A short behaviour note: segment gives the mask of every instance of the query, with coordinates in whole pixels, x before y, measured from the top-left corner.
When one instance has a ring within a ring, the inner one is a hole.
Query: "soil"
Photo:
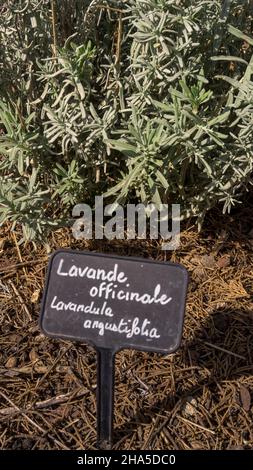
[[[180,262],[189,270],[190,278],[183,337],[180,349],[170,356],[125,350],[116,355],[114,449],[161,449],[253,449],[252,418],[253,414],[253,200],[249,196],[242,207],[223,217],[218,209],[210,212],[200,233],[189,221],[183,228],[180,248],[173,252],[163,252],[161,242],[148,240],[124,241],[87,241],[82,243],[74,241],[69,230],[60,230],[51,235],[49,243],[52,252],[60,246],[130,256],[141,256],[156,260]],[[39,330],[38,320],[48,256],[45,246],[18,245],[19,233],[13,234],[7,225],[1,229],[0,250],[0,449],[96,449],[96,355],[93,349],[85,345],[46,338]]]

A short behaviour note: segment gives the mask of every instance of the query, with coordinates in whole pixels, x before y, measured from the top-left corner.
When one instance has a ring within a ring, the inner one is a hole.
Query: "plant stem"
[[[57,44],[56,27],[56,9],[55,0],[51,0],[52,16],[52,24],[53,42],[53,47],[52,45],[53,53],[53,57],[56,57]]]

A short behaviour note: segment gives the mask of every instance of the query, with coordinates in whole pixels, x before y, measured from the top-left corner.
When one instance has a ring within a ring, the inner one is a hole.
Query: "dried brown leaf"
[[[222,269],[228,267],[230,264],[230,257],[229,255],[225,255],[221,257],[220,257],[217,262],[217,266]]]

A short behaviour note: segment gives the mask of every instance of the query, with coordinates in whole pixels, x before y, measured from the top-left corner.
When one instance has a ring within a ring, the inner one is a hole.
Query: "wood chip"
[[[32,295],[31,298],[31,303],[37,303],[37,302],[39,298],[40,293],[40,289],[36,290],[35,290]]]
[[[14,368],[16,367],[17,361],[16,357],[11,357],[13,356],[9,357],[5,364],[5,367],[9,369]]]
[[[240,397],[241,403],[245,411],[249,411],[251,406],[251,396],[249,391],[245,386],[241,385],[240,388]]]

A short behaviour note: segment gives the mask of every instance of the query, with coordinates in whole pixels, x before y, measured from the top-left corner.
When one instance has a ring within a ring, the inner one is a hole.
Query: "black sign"
[[[52,257],[49,266],[40,320],[42,330],[46,335],[91,343],[97,349],[97,425],[98,447],[105,449],[111,448],[113,426],[114,360],[115,353],[122,348],[131,348],[172,354],[178,347],[181,339],[188,277],[187,271],[181,265],[166,263],[153,262],[148,260],[65,250],[56,252]]]
[[[107,348],[115,352],[123,348],[129,348],[166,353],[173,353],[179,346],[182,332],[188,277],[186,269],[180,265],[140,259],[66,250],[55,252],[50,262],[42,307],[41,320],[41,327],[45,334],[50,336],[87,342],[99,349]]]

